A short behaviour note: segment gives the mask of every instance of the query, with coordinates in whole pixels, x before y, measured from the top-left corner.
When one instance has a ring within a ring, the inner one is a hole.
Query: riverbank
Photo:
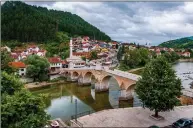
[[[52,82],[44,82],[38,83],[40,82],[29,83],[24,85],[25,88],[31,90],[38,89],[46,87],[50,87],[52,85],[56,85],[66,83],[66,81],[64,80],[58,80],[60,81]]]
[[[82,125],[83,123],[83,127],[148,127],[154,125],[158,125],[156,126],[162,127],[170,125],[174,122],[180,118],[186,117],[192,119],[193,115],[193,105],[188,105],[190,106],[182,106],[176,107],[175,106],[174,111],[166,112],[161,112],[158,114],[162,116],[166,119],[159,121],[157,121],[151,118],[150,119],[150,115],[154,113],[148,109],[143,109],[142,107],[126,108],[113,109],[105,110],[85,116],[78,118],[78,120]]]
[[[189,58],[191,59],[179,59],[178,62],[193,62],[193,58]]]

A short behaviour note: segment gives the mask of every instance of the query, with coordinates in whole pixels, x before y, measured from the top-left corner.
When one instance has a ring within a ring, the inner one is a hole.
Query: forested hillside
[[[193,36],[189,37],[187,37],[174,40],[172,40],[165,42],[162,43],[158,46],[173,48],[193,48]]]
[[[56,34],[58,32],[64,32],[68,34],[68,36],[88,36],[92,38],[93,38],[95,34],[95,39],[102,40],[107,40],[107,41],[111,40],[109,36],[108,36],[92,25],[85,21],[80,17],[75,14],[71,14],[70,12],[66,12],[53,10],[48,10],[47,8],[39,7],[28,5],[23,2],[15,1],[6,1],[1,7],[1,38],[3,41],[12,40],[16,40],[22,42],[43,42],[53,40],[55,40]]]

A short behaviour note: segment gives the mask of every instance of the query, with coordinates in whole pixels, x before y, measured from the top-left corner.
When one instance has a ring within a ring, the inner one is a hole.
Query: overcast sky
[[[68,11],[74,14],[78,15],[88,22],[95,26],[108,35],[114,40],[121,41],[130,42],[134,41],[141,44],[145,44],[147,42],[151,43],[152,45],[156,45],[164,41],[189,36],[193,36],[193,2],[25,2],[28,4],[41,6],[46,7],[49,9],[53,9],[57,10]]]

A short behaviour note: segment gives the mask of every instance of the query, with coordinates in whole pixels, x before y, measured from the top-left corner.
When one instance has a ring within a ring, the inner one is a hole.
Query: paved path
[[[166,126],[170,125],[174,122],[180,118],[186,117],[189,118],[193,118],[193,105],[188,105],[190,106],[185,106],[177,107],[173,110],[175,111],[165,112],[160,112],[159,115],[163,116],[165,119],[161,121],[157,121],[150,118],[149,115],[150,115],[154,112],[149,111],[149,109],[144,109],[140,107],[131,108],[127,108],[113,109],[101,111],[96,113],[78,118],[78,121],[82,123],[83,125],[83,127],[148,127],[152,125],[155,125],[163,127]]]

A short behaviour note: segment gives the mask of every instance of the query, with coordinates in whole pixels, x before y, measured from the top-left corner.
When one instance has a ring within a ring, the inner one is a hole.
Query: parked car
[[[161,128],[159,126],[153,125],[149,127],[147,128]]]
[[[173,127],[178,128],[191,128],[193,124],[193,121],[190,119],[184,118],[182,118],[172,124]]]

